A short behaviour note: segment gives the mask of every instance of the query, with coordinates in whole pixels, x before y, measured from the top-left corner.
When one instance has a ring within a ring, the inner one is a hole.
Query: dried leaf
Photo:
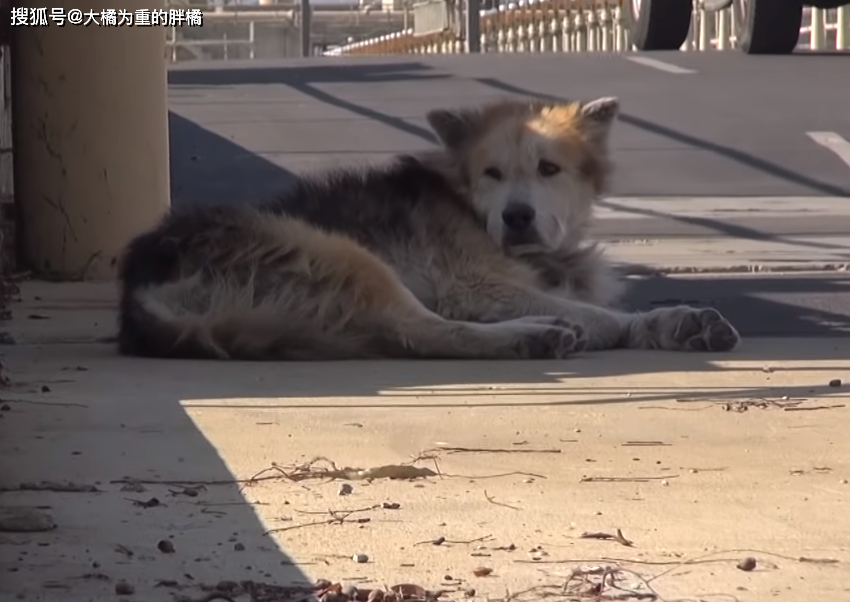
[[[437,476],[437,473],[425,467],[418,467],[407,465],[387,465],[350,472],[347,476],[353,480],[386,478],[391,479],[408,479],[423,478]]]

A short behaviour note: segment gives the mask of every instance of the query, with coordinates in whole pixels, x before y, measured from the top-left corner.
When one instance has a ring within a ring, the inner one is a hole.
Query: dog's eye
[[[484,171],[484,175],[498,181],[502,180],[502,172],[498,168],[494,167],[489,167]]]
[[[562,169],[557,165],[544,159],[540,159],[538,166],[538,170],[539,174],[543,177],[551,177],[559,173]]]

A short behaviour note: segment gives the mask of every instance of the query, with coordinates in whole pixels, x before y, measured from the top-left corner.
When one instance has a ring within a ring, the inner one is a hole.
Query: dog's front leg
[[[572,325],[582,340],[575,349],[600,350],[618,348],[706,351],[730,351],[741,341],[739,335],[732,325],[716,310],[683,306],[660,308],[644,313],[630,313],[613,310],[577,301],[568,300],[548,294],[524,283],[478,280],[474,286],[460,286],[447,296],[442,311],[458,319],[486,322],[496,322],[534,316],[548,316],[559,317]]]

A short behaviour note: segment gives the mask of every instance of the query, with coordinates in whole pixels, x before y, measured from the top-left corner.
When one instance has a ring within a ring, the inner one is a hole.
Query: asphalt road
[[[688,202],[681,197],[847,197],[850,204],[850,167],[838,154],[814,140],[809,132],[831,132],[850,141],[850,55],[796,55],[781,57],[751,57],[736,53],[674,53],[627,55],[584,54],[367,57],[284,61],[181,64],[170,71],[172,190],[175,203],[236,201],[276,194],[296,172],[343,163],[378,160],[399,152],[427,148],[434,140],[423,118],[429,108],[469,104],[507,96],[585,99],[612,94],[621,97],[623,113],[614,133],[613,148],[618,168],[613,194],[619,197],[671,198],[671,214]],[[716,305],[732,316],[746,335],[846,335],[850,327],[850,279],[838,274],[683,280],[662,278],[638,283],[632,300],[636,309],[679,300]],[[713,235],[734,239],[794,234],[850,234],[850,218],[803,214],[764,218],[744,213],[727,228],[714,229]],[[602,236],[705,236],[686,220],[652,217],[640,220],[606,221]]]

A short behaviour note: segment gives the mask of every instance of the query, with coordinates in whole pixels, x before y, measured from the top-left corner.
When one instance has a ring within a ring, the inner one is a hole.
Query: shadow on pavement
[[[104,366],[113,364],[116,375],[124,373],[125,386],[142,387],[147,374],[159,374],[157,389],[196,408],[217,407],[242,401],[254,408],[377,408],[555,406],[625,404],[706,397],[714,399],[771,398],[809,396],[817,389],[818,396],[848,396],[847,390],[828,387],[826,381],[802,385],[765,384],[761,367],[777,361],[824,361],[824,356],[837,357],[839,343],[814,346],[774,345],[762,341],[729,354],[612,351],[583,354],[567,360],[537,361],[409,361],[405,360],[265,363],[247,362],[179,361],[180,370],[175,370],[175,361],[108,357],[108,350],[89,348],[81,352]],[[721,372],[752,372],[760,384],[742,386],[725,381],[711,386],[690,386],[681,378],[689,373]],[[632,377],[669,374],[674,381],[654,380],[635,385]],[[793,367],[788,371],[798,372],[831,370],[829,366]],[[757,366],[720,366],[714,362],[757,362]],[[164,410],[170,402],[164,399],[152,411]],[[601,382],[597,379],[620,378],[630,381]],[[131,364],[137,376],[126,375]],[[252,466],[253,473],[267,467]]]
[[[276,195],[294,179],[293,172],[172,111],[169,115],[170,124],[172,197],[176,204],[201,202],[212,203],[262,199]],[[262,67],[252,63],[235,63],[223,68],[218,65],[208,68],[176,68],[169,71],[169,86],[179,86],[185,98],[208,87],[275,84],[283,84],[320,102],[326,103],[431,142],[436,141],[430,130],[336,97],[317,88],[316,83],[361,83],[398,82],[416,80],[444,79],[451,76],[429,72],[431,68],[419,62],[333,65],[314,65],[279,67]],[[238,114],[242,109],[234,106],[233,113]]]
[[[132,600],[164,600],[183,595],[192,600],[201,599],[198,589],[212,588],[223,581],[307,585],[310,581],[265,531],[254,509],[272,500],[235,481],[233,472],[168,389],[160,387],[162,375],[157,366],[123,363],[110,346],[20,346],[3,355],[12,366],[11,383],[4,387],[4,396],[38,400],[10,401],[0,424],[0,501],[3,507],[22,506],[50,512],[57,528],[43,532],[2,533],[0,600],[78,601],[116,599],[116,586],[123,581],[136,590]],[[96,487],[96,491],[58,492],[56,484]],[[188,373],[186,383],[210,382],[209,364],[205,376]],[[45,490],[18,490],[24,482],[41,483]],[[251,596],[251,600],[285,599]]]
[[[850,336],[850,318],[847,311],[850,301],[850,277],[826,273],[814,275],[740,276],[721,277],[716,275],[706,278],[677,278],[657,276],[629,280],[628,307],[633,310],[646,311],[663,306],[683,304],[718,308],[738,329],[744,337],[780,337],[784,338],[815,337],[842,339]]]
[[[268,198],[278,193],[294,180],[294,174],[282,167],[277,165],[209,130],[175,113],[169,111],[171,188],[172,200],[175,204],[203,202],[208,203],[230,202]]]

